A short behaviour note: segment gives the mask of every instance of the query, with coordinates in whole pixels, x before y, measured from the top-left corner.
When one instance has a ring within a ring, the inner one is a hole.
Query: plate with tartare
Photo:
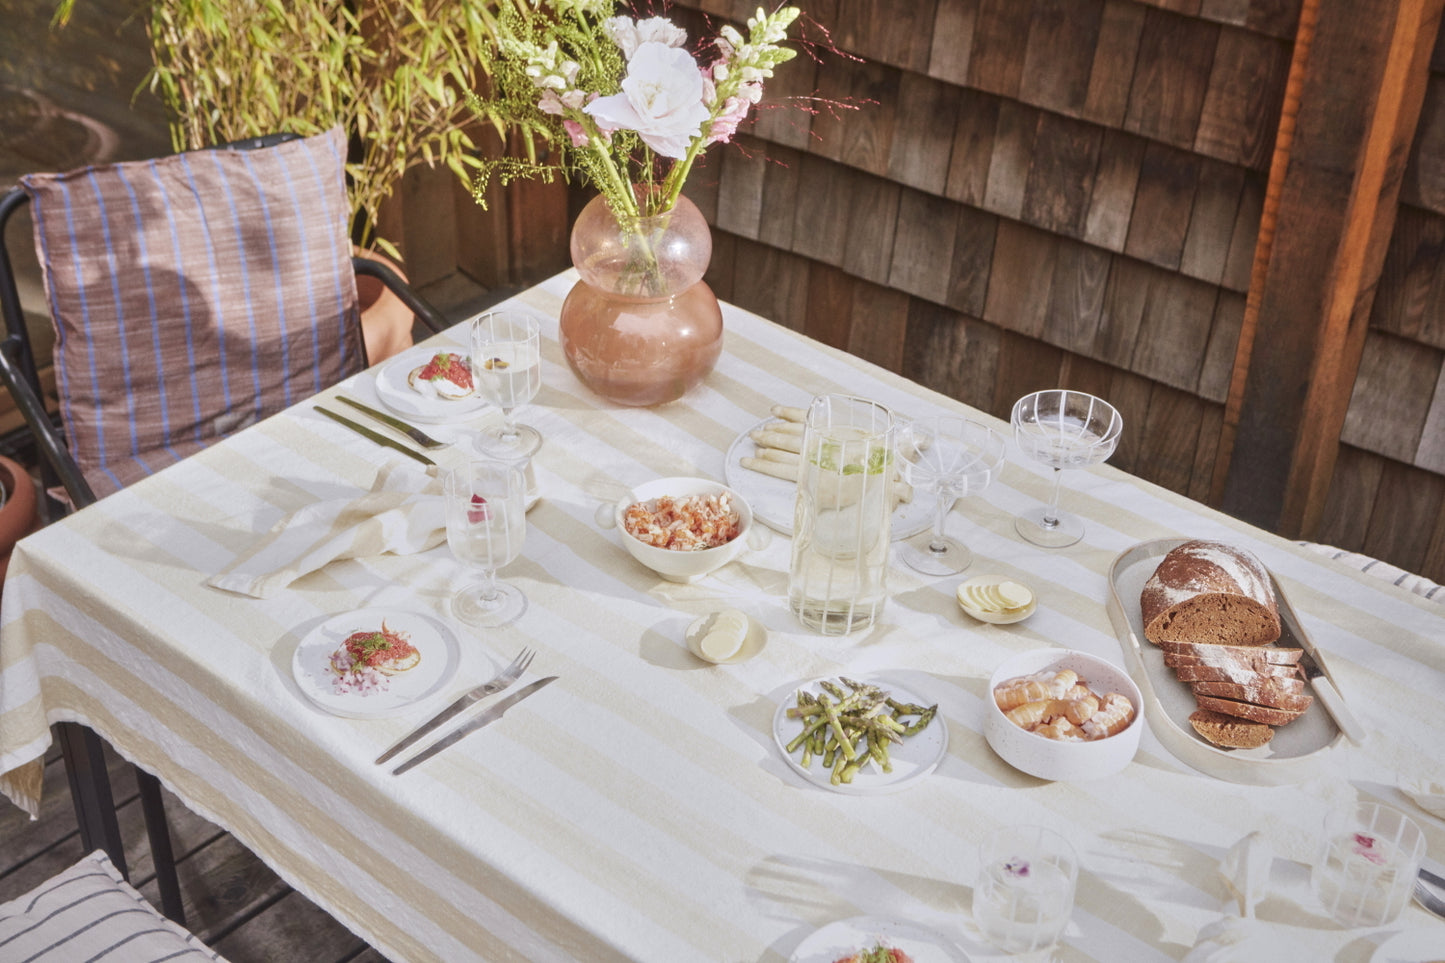
[[[821,928],[805,938],[789,958],[789,963],[968,963],[969,958],[955,942],[937,931],[913,922],[872,916],[862,916],[835,922]]]
[[[369,608],[327,618],[304,636],[293,655],[292,672],[302,693],[319,708],[337,715],[360,719],[396,714],[440,692],[457,672],[461,651],[456,635],[440,620],[421,612],[379,608]]]
[[[476,388],[472,376],[469,354],[458,349],[418,346],[403,352],[384,364],[376,377],[376,388],[379,399],[389,408],[403,416],[430,423],[442,423],[477,412],[488,403]]]

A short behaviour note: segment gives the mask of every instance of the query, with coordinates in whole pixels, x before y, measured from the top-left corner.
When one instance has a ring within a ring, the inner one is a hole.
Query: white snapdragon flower
[[[661,16],[638,20],[619,16],[608,19],[604,25],[607,32],[622,51],[629,62],[640,45],[647,43],[660,43],[668,47],[679,48],[685,45],[687,39],[686,32]]]
[[[701,125],[709,119],[710,112],[704,101],[704,82],[695,62],[686,51],[657,41],[640,43],[629,60],[628,75],[622,82],[622,93],[593,100],[583,109],[605,128],[634,130],[652,150],[666,157],[683,158],[693,140],[700,135]]]

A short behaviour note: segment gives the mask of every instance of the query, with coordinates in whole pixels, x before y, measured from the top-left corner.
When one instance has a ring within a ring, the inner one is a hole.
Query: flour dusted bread
[[[1146,637],[1153,643],[1175,642],[1246,646],[1266,645],[1277,640],[1281,633],[1278,605],[1268,572],[1255,556],[1244,550],[1218,542],[1198,540],[1179,545],[1164,557],[1140,594],[1141,613]]]

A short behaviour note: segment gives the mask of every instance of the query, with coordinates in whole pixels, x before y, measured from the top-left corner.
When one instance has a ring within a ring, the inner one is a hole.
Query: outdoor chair
[[[57,508],[78,509],[366,368],[367,362],[355,287],[358,273],[378,278],[433,332],[446,322],[384,263],[351,255],[344,173],[346,140],[340,129],[308,138],[283,135],[155,159],[28,176],[0,199],[0,240],[12,215],[29,204],[49,315],[55,330],[54,367],[58,411],[48,410],[8,251],[0,242],[0,308],[7,328],[0,347],[0,376],[33,436],[46,489],[58,493]],[[88,849],[103,848],[123,874],[125,865],[100,739],[89,729],[67,722],[56,726],[78,811],[99,814],[91,825],[82,819],[82,844]],[[165,914],[182,921],[180,898],[158,780],[136,770]]]

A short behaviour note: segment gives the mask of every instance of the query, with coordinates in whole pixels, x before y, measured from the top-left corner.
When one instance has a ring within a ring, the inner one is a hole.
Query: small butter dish
[[[766,640],[766,628],[739,609],[729,608],[709,613],[694,620],[686,630],[685,639],[688,649],[701,660],[717,664],[731,664],[748,660],[759,652]]]
[[[975,576],[963,582],[956,589],[956,597],[962,610],[977,620],[993,624],[1012,624],[1027,618],[1037,609],[1037,596],[1029,586],[1010,577],[994,574]]]

